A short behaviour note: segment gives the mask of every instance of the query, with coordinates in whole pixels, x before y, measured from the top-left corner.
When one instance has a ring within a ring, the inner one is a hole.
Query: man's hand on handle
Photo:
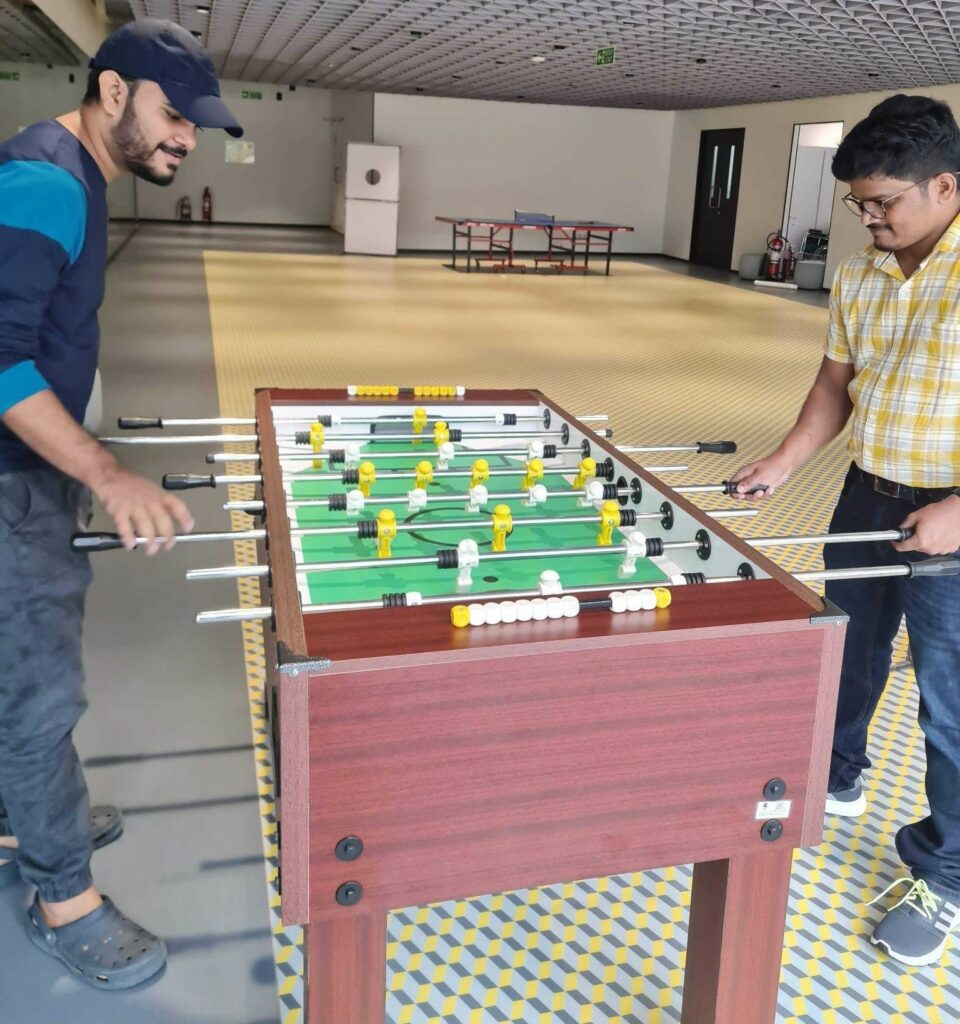
[[[794,467],[786,457],[778,451],[762,459],[744,466],[737,470],[730,479],[738,485],[731,496],[751,501],[757,501],[770,497],[778,487],[789,479]],[[760,488],[752,493],[753,488]]]
[[[149,542],[143,547],[149,558],[161,550],[170,551],[174,545],[173,535],[180,531],[175,528],[174,519],[182,528],[182,532],[190,533],[195,523],[184,502],[146,478],[135,473],[118,464],[113,472],[91,489],[113,520],[125,548],[130,549],[136,547],[136,538],[141,537]]]
[[[893,545],[899,552],[918,551],[933,555],[942,555],[953,554],[960,550],[960,496],[952,495],[945,499],[916,510],[908,515],[900,525],[904,528],[911,527],[915,530],[912,537]]]

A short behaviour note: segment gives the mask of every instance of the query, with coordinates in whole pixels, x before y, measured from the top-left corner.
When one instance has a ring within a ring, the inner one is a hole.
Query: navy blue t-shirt
[[[99,347],[98,309],[103,301],[107,252],[107,223],[106,184],[97,164],[78,139],[60,123],[52,120],[33,125],[0,145],[0,415],[34,393],[50,388],[77,421],[82,424],[94,383]],[[0,473],[40,467],[47,464],[0,422]]]

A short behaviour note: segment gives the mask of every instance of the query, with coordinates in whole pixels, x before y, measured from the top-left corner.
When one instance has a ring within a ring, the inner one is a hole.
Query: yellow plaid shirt
[[[960,240],[959,215],[910,279],[905,279],[894,254],[877,251],[872,245],[841,263],[833,284],[825,355],[838,362],[853,364],[856,373],[848,388],[853,406],[849,452],[861,469],[906,485],[926,487],[960,485]]]

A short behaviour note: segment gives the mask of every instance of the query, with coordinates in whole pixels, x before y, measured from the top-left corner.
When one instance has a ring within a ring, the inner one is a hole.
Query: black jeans
[[[91,577],[88,556],[70,551],[69,534],[89,523],[91,498],[86,488],[53,468],[28,472],[0,474],[0,835],[16,835],[20,843],[19,863],[22,877],[36,886],[43,901],[56,902],[72,898],[91,886],[87,789],[71,734],[86,706],[83,690],[81,639],[85,596]]]
[[[866,752],[868,728],[888,680],[894,639],[904,615],[919,688],[919,723],[924,734],[927,761],[926,790],[930,808],[929,816],[900,830],[896,838],[899,855],[914,874],[960,892],[960,576],[838,581],[827,583],[826,596],[849,615],[841,678],[829,784],[831,791],[849,788],[870,764]],[[830,532],[895,529],[916,506],[907,501],[880,495],[851,467],[830,525]],[[896,552],[888,541],[868,544],[840,544],[824,546],[824,562],[827,569],[867,565],[893,564],[930,557],[922,554]]]

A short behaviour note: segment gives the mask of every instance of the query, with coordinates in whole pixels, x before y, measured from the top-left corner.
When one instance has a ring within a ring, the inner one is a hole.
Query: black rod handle
[[[698,441],[696,444],[699,453],[734,454],[737,450],[737,444],[733,441],[704,442]]]
[[[726,480],[721,483],[724,489],[723,493],[727,495],[733,495],[737,494],[737,488],[739,485],[740,481],[732,481]],[[765,484],[757,484],[747,490],[744,494],[750,494],[766,492],[769,486]]]
[[[212,488],[216,486],[215,475],[177,473],[168,473],[163,476],[162,485],[164,489],[174,491],[208,487]]]
[[[960,560],[955,556],[949,556],[938,558],[933,558],[918,562],[909,563],[911,571],[910,576],[948,576],[960,574]]]
[[[915,527],[902,527],[897,530],[898,534],[897,541],[902,541],[911,538],[915,532]]]
[[[73,551],[95,552],[119,549],[124,547],[123,543],[118,534],[110,532],[90,532],[86,533],[73,533],[70,542]]]
[[[132,430],[158,428],[162,428],[163,425],[161,417],[123,416],[118,418],[118,428],[124,430]]]

